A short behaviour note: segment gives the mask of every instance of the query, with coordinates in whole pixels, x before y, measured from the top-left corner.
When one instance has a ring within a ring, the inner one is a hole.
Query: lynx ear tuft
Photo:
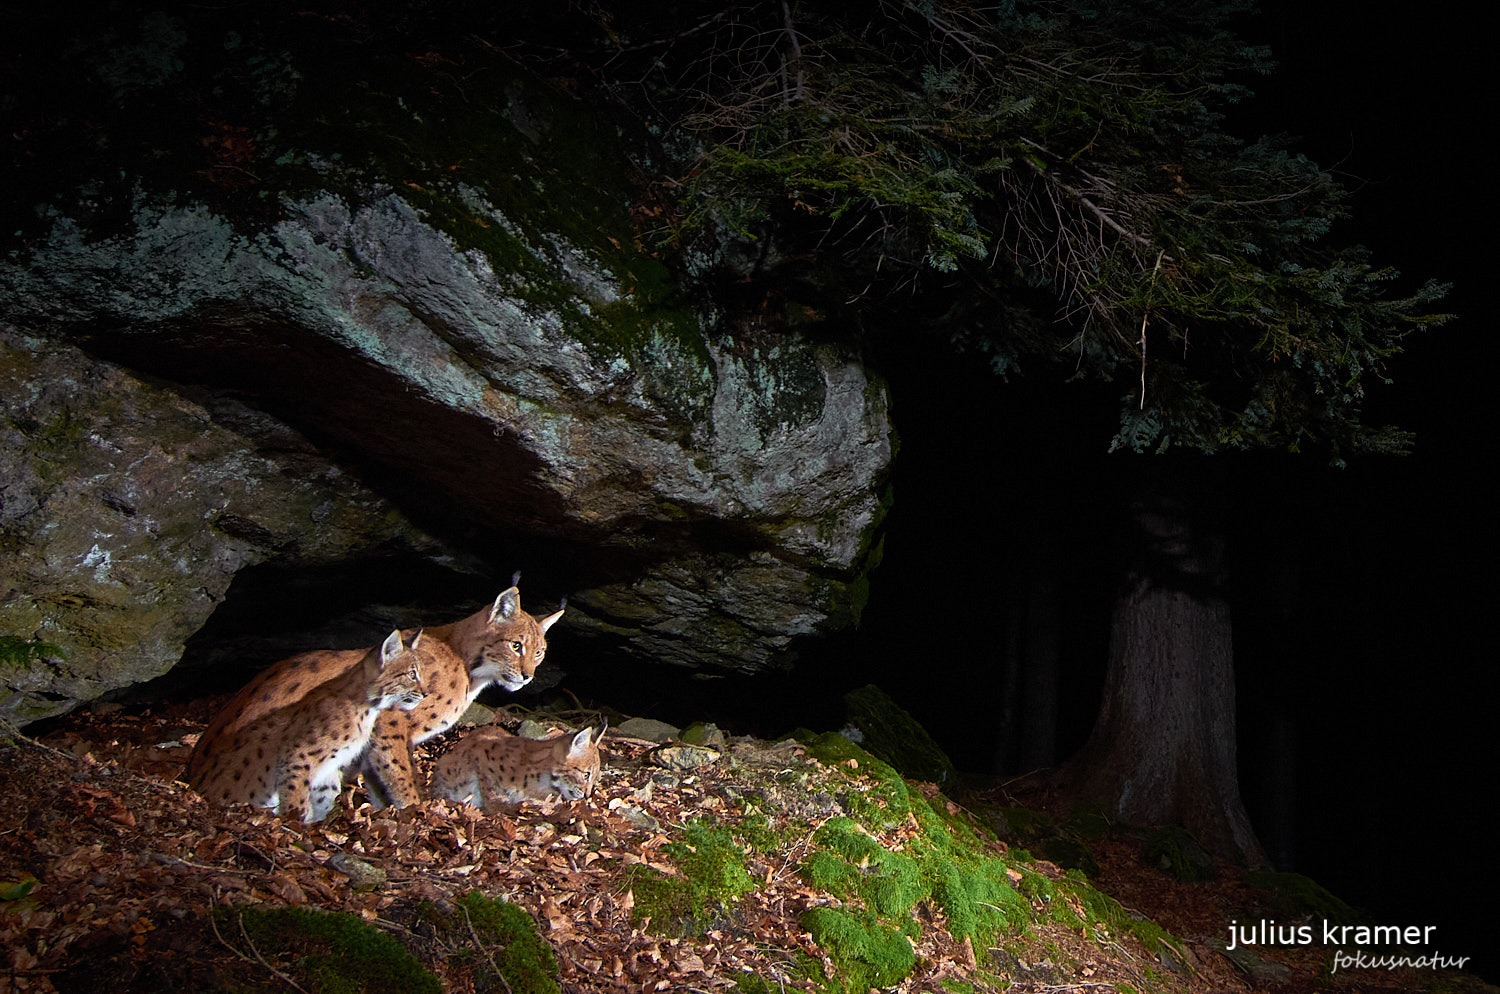
[[[591,734],[594,729],[586,728],[575,734],[569,748],[568,757],[572,759],[581,757],[591,745]]]
[[[521,574],[522,573],[518,570],[513,573],[511,580],[511,587],[518,587]]]
[[[490,617],[488,622],[492,625],[513,620],[520,610],[519,592],[516,587],[512,586],[500,594],[494,603]]]
[[[381,648],[381,658],[383,662],[388,662],[400,654],[404,647],[400,630],[396,628],[384,641]]]

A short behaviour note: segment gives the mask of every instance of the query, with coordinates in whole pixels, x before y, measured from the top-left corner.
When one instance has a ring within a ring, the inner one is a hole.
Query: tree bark
[[[1180,824],[1213,852],[1247,866],[1265,866],[1266,859],[1245,812],[1238,787],[1232,631],[1223,543],[1206,476],[1184,475],[1158,467],[1136,490],[1127,527],[1125,585],[1114,606],[1107,673],[1098,719],[1088,742],[1063,770],[1062,783],[1080,799],[1097,803],[1121,822],[1136,825]]]

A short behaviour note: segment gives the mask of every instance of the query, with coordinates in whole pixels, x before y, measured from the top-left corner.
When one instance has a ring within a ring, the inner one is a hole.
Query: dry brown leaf
[[[540,909],[541,914],[547,921],[551,929],[558,930],[572,926],[566,915],[552,898],[548,897],[541,902]]]
[[[703,973],[707,972],[702,958],[692,951],[687,949],[674,950],[673,964],[679,971]]]

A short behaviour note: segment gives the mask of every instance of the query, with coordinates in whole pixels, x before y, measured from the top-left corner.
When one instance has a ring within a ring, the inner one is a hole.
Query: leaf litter
[[[745,983],[755,990],[820,992],[838,974],[835,962],[800,924],[813,907],[860,907],[809,885],[798,870],[816,848],[813,835],[866,776],[856,763],[823,766],[795,742],[732,738],[720,760],[692,770],[662,769],[648,760],[656,742],[606,737],[604,769],[594,795],[578,802],[529,803],[486,814],[466,805],[434,800],[401,810],[373,810],[354,787],[323,823],[307,826],[252,807],[211,805],[178,780],[205,716],[183,706],[152,713],[75,714],[37,741],[19,735],[0,749],[0,786],[23,803],[0,810],[0,990],[49,992],[108,988],[115,994],[205,983],[205,977],[259,973],[275,988],[300,987],[242,935],[218,933],[213,911],[237,905],[306,907],[350,913],[400,939],[449,990],[474,991],[473,968],[416,913],[424,901],[450,912],[472,890],[515,904],[530,914],[556,955],[562,992],[731,991]],[[914,908],[916,969],[888,990],[901,992],[1070,990],[1245,991],[1253,987],[1218,957],[1200,956],[1180,975],[1162,969],[1157,957],[1128,934],[1099,939],[1041,918],[1008,946],[1010,971],[950,933],[941,907],[925,899]],[[696,818],[734,827],[750,812],[765,818],[765,829],[743,848],[751,889],[707,913],[700,932],[681,935],[643,912],[634,882],[643,868],[677,879],[684,827]],[[908,820],[871,834],[886,849],[898,852],[918,829]],[[953,814],[961,809],[924,784],[921,792]],[[1028,869],[1061,879],[1059,868],[1037,860]]]

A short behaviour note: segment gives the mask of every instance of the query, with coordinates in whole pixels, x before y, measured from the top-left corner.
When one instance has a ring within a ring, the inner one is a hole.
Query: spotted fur
[[[498,803],[510,803],[559,795],[570,802],[591,794],[597,781],[600,768],[599,742],[606,728],[602,726],[540,740],[514,736],[497,727],[486,726],[471,732],[439,759],[432,781],[432,796],[469,803],[486,811]]]
[[[204,756],[190,776],[190,784],[204,797],[223,803],[248,802],[309,823],[325,819],[340,793],[345,772],[355,765],[368,747],[379,714],[409,712],[424,700],[425,691],[420,668],[420,632],[409,646],[395,630],[379,648],[368,651],[358,665],[287,706],[263,715],[219,740],[218,748]]]

